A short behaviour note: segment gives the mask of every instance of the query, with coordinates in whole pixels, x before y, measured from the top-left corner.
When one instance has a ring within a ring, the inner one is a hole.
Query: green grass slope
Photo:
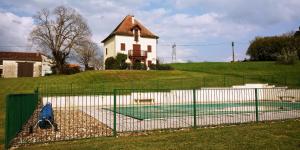
[[[207,62],[205,63],[182,63],[172,64],[172,68],[173,67],[178,70],[193,72],[205,73],[213,75],[209,77],[220,76],[225,76],[229,78],[233,78],[233,80],[239,80],[244,77],[246,81],[248,79],[252,79],[256,82],[257,81],[268,83],[271,83],[279,85],[287,85],[291,87],[295,86],[296,87],[300,87],[300,62],[294,65],[286,65],[278,64],[274,62],[243,62],[235,63],[213,62]]]

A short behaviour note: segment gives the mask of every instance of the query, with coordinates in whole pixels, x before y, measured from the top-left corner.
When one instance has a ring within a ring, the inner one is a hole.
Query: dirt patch
[[[26,124],[24,125],[22,130],[12,142],[12,146],[17,146],[29,144],[33,143],[44,142],[77,139],[94,137],[107,136],[112,136],[112,129],[107,126],[96,119],[85,113],[75,108],[71,109],[54,109],[55,124],[56,123],[59,130],[55,132],[52,128],[48,129],[41,129],[37,127],[33,129],[33,133],[29,133],[30,126],[34,126],[38,120],[38,114],[43,106],[40,104]]]

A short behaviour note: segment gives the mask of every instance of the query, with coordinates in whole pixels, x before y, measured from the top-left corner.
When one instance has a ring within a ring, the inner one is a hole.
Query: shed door
[[[33,63],[21,62],[19,63],[18,64],[18,77],[33,77]]]

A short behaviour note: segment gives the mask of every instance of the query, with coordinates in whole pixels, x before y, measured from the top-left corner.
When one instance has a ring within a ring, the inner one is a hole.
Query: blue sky
[[[297,30],[300,25],[300,0],[192,0],[154,0],[150,1],[138,0],[79,0],[62,0],[58,1],[44,0],[1,0],[0,5],[0,50],[16,50],[20,51],[29,50],[34,51],[35,49],[28,40],[28,35],[34,26],[34,21],[31,17],[38,11],[44,8],[52,9],[59,5],[63,5],[74,8],[85,18],[93,33],[93,40],[101,46],[100,41],[107,36],[126,15],[132,14],[153,32],[159,36],[158,57],[163,61],[168,63],[171,59],[171,48],[170,44],[175,42],[178,45],[176,49],[178,61],[227,61],[231,60],[231,41],[236,41],[236,54],[238,59],[244,59],[250,41],[257,36],[269,36],[282,34],[288,32]]]

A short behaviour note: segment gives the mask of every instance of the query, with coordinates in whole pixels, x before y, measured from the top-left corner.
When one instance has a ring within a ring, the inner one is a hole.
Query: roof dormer
[[[138,26],[137,24],[133,26],[132,29],[131,28],[134,37],[134,41],[137,42],[139,41],[139,39],[141,28],[140,29],[139,24]]]

